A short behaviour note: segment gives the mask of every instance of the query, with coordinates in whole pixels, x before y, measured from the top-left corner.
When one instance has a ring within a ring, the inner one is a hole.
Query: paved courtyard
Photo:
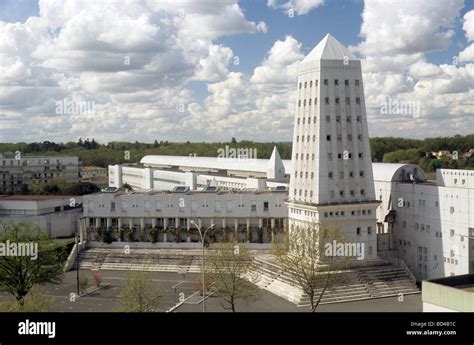
[[[42,288],[45,294],[55,299],[55,306],[54,311],[69,312],[104,312],[113,311],[118,305],[116,297],[124,283],[125,271],[101,271],[104,283],[111,283],[111,287],[80,298],[70,298],[76,291],[76,271],[70,271],[65,274],[63,283],[59,285],[47,285]],[[398,297],[394,297],[343,303],[322,305],[317,308],[319,312],[422,312],[421,294],[405,296],[403,302],[398,302]],[[178,303],[181,292],[186,299],[195,292],[196,282],[200,275],[189,273],[185,275],[176,273],[152,272],[153,280],[162,294],[161,300],[160,311],[166,311]],[[261,295],[258,300],[247,305],[241,302],[237,304],[237,311],[250,312],[307,312],[307,308],[299,307],[265,290],[261,290]],[[176,312],[202,312],[201,298],[196,296],[189,299],[176,310]],[[207,311],[216,312],[225,312],[217,297],[213,296],[206,299],[206,305]],[[81,269],[80,274],[88,276],[92,283],[91,271]],[[8,294],[1,293],[0,298],[10,298]]]

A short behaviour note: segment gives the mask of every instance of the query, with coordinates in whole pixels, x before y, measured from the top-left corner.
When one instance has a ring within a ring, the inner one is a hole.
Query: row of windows
[[[300,123],[305,124],[306,120],[305,116],[301,118],[297,118],[297,124],[299,125]],[[331,122],[331,118],[330,116],[326,116],[326,122],[329,123]],[[341,118],[340,116],[336,116],[336,122],[339,123],[341,122]],[[349,116],[346,117],[346,122],[349,123],[351,123],[351,117]],[[356,119],[357,122],[361,122],[361,116],[357,116]],[[308,117],[307,120],[308,124],[311,124],[311,117]],[[315,115],[313,118],[313,122],[315,123],[317,122],[317,118]]]
[[[310,175],[308,172],[305,172],[304,174],[305,178],[308,178],[310,176],[312,180],[314,178],[314,174],[312,171]],[[299,172],[299,177],[302,178],[303,178],[303,171],[297,172],[299,171],[295,171],[295,178],[297,178]],[[344,178],[344,173],[343,171],[339,171],[339,178],[342,179]],[[328,174],[328,178],[330,179],[334,179],[333,172],[329,172]],[[350,171],[348,175],[349,175],[350,179],[354,177],[354,172],[352,171]],[[364,171],[359,171],[359,177],[363,177],[365,176]]]
[[[309,84],[310,89],[313,85],[313,81],[309,81],[309,83],[307,82],[300,82],[299,85],[299,89],[306,88],[307,88]],[[329,85],[329,81],[328,79],[324,79],[323,82],[324,85]],[[338,79],[334,79],[334,85],[337,86],[339,85],[339,81]],[[349,86],[349,80],[345,79],[347,80],[344,80],[344,84],[345,86]],[[359,86],[360,85],[359,80],[355,80],[355,86]],[[318,80],[315,80],[314,83],[315,87],[319,86],[318,85]]]
[[[302,103],[302,100],[298,100],[298,106],[301,107],[301,105],[306,106],[307,102],[310,107],[312,104],[312,99],[308,99],[308,103],[306,99],[304,99]],[[345,99],[345,103],[346,105],[350,105],[350,97],[346,97]],[[330,104],[330,99],[329,97],[325,97],[324,102],[326,104]],[[334,102],[336,104],[340,104],[340,99],[339,97],[335,97]],[[358,97],[356,97],[355,102],[356,104],[360,104],[360,98]],[[314,105],[317,105],[317,98],[314,98]]]
[[[324,212],[324,218],[342,217],[346,216],[346,215],[345,211],[332,211],[330,212]],[[295,214],[306,215],[304,216],[316,217],[316,212],[302,210],[290,208],[290,210],[289,211]],[[350,211],[350,215],[353,216],[370,215],[372,214],[372,210],[368,209],[370,210],[354,210]],[[368,228],[372,229],[371,227]]]
[[[347,153],[346,158],[342,153],[338,153],[338,159],[342,159],[346,160],[348,159],[352,159],[352,153]],[[297,160],[299,159],[304,160],[305,158],[305,154],[300,154],[296,153],[295,155],[295,159]],[[331,160],[332,160],[332,153],[328,153],[328,159]],[[358,158],[362,159],[363,157],[362,153],[358,153]],[[310,154],[306,154],[306,160],[309,160],[310,158]],[[315,154],[311,154],[311,160],[314,160],[315,158]]]
[[[347,136],[347,140],[351,142],[353,138],[352,134],[348,134]],[[306,142],[310,142],[311,141],[311,137],[312,136],[308,135],[306,137]],[[357,139],[361,141],[363,138],[362,134],[358,134],[357,137]],[[338,141],[342,141],[342,135],[337,135],[337,139]],[[327,141],[331,141],[331,135],[327,135],[326,137]],[[316,135],[313,135],[312,138],[312,142],[316,142]],[[305,136],[301,136],[301,142],[305,142]],[[300,142],[300,136],[297,136],[296,138],[296,142]]]
[[[308,195],[308,191],[306,190],[305,189],[304,194],[302,189],[294,189],[294,195],[302,196],[307,197]],[[331,198],[335,198],[335,192],[336,191],[332,190],[328,192]],[[356,191],[354,190],[350,190],[349,193],[349,195],[354,197],[356,195]],[[345,197],[345,191],[341,190],[339,192],[339,196],[341,197]],[[363,189],[360,190],[360,195],[365,195],[365,190]],[[313,191],[310,191],[309,196],[312,197],[313,195]]]

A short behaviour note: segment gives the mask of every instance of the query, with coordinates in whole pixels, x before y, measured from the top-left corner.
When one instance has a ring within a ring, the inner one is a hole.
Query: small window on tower
[[[299,89],[303,88],[302,87],[302,83],[300,81],[299,85]]]
[[[331,141],[331,135],[327,135],[327,141]]]
[[[359,158],[362,158],[362,153],[360,153],[358,154]]]
[[[314,173],[312,171],[311,173],[311,179],[315,178],[314,177]]]
[[[360,98],[356,98],[356,104],[360,104]]]
[[[309,86],[311,89],[312,85],[312,81],[311,80]]]
[[[347,96],[345,101],[347,106],[348,105],[350,104],[350,98],[348,97]]]
[[[351,196],[354,196],[354,190],[351,190],[350,193]]]
[[[311,118],[309,116],[308,120],[308,124],[311,124]]]
[[[296,142],[299,142],[299,136],[296,137]]]
[[[330,120],[330,116],[326,116],[326,122],[328,123],[332,122]]]
[[[365,191],[363,188],[360,192],[361,195],[365,195]]]
[[[311,106],[312,99],[309,99],[309,106]]]
[[[303,106],[306,106],[306,100],[303,101]]]
[[[297,119],[297,124],[300,124],[300,118]]]
[[[329,171],[328,176],[331,180],[333,178],[333,174],[334,173],[330,172]]]
[[[324,79],[324,85],[328,85],[328,79]]]
[[[308,87],[307,86],[307,82],[304,83],[304,88]]]
[[[301,100],[298,100],[298,105],[300,108],[301,104]]]
[[[339,104],[339,97],[336,97],[335,99],[335,103],[338,104]]]
[[[325,100],[325,104],[329,104],[329,97],[326,97]]]
[[[361,122],[361,117],[359,116],[357,116],[356,120],[357,122]]]
[[[349,173],[349,177],[353,178],[354,175],[352,171],[350,172]]]
[[[345,80],[345,86],[349,86],[349,80]]]
[[[357,227],[356,232],[359,237],[361,234],[361,228],[359,227]]]
[[[339,123],[341,122],[341,120],[340,116],[337,116],[336,118],[336,122]]]
[[[344,197],[344,191],[340,191],[339,193],[341,197]]]
[[[335,79],[334,81],[334,85],[339,85],[338,79]]]
[[[360,177],[364,177],[364,171],[360,171],[359,174]]]
[[[314,98],[314,105],[317,105],[317,98]]]
[[[318,80],[315,80],[315,86],[318,86]]]
[[[359,80],[355,80],[355,86],[359,86]]]

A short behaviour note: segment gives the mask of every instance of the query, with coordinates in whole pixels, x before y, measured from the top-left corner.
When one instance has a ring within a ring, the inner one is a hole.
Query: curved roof
[[[373,171],[373,176],[375,181],[405,181],[410,180],[410,174],[417,180],[426,181],[427,178],[422,169],[418,165],[412,164],[386,163],[372,163]]]

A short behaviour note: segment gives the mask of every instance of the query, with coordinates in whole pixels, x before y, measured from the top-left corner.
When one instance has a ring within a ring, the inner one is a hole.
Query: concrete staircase
[[[144,249],[132,249],[127,253],[121,249],[113,249],[95,248],[93,249],[86,249],[79,254],[79,265],[80,269],[98,270],[130,270],[153,271],[166,272],[189,273],[196,273],[201,272],[201,260],[193,250],[187,250],[175,251]],[[72,268],[76,269],[76,263]]]
[[[419,293],[420,292],[415,283],[410,277],[409,273],[403,268],[388,263],[382,260],[374,260],[363,267],[356,267],[334,273],[334,282],[325,292],[321,300],[320,304],[324,304],[345,302],[385,297],[396,296],[400,293],[407,294]],[[293,278],[288,272],[284,272],[281,267],[268,257],[256,257],[254,261],[254,265],[257,278],[256,284],[261,288],[269,291],[301,307],[306,307],[310,305],[309,297],[298,287]],[[321,293],[322,289],[318,289],[315,294]]]

